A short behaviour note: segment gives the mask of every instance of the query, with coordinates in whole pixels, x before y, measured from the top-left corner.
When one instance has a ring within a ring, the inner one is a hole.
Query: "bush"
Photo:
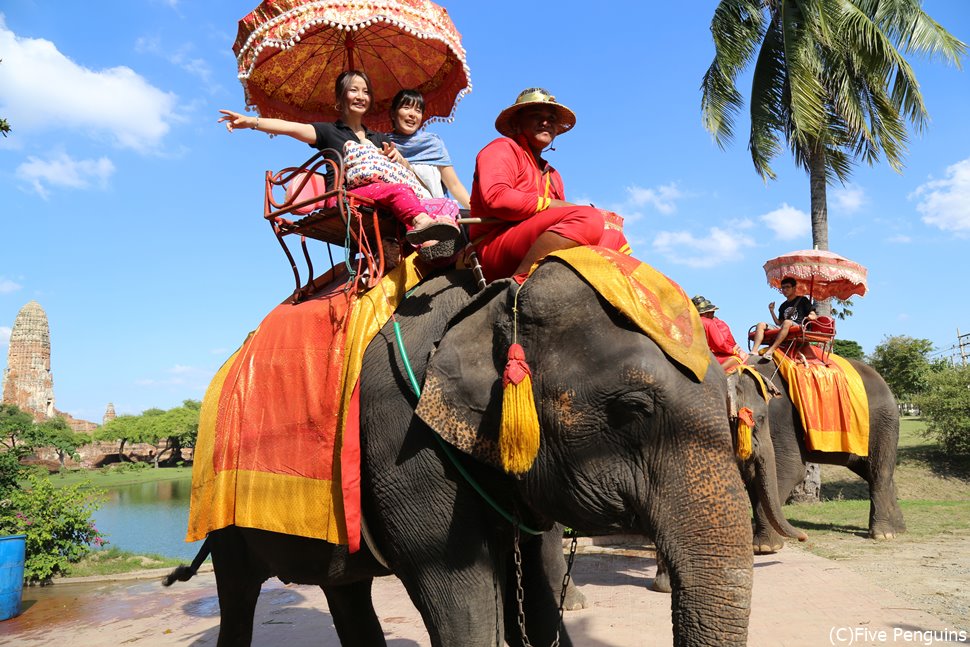
[[[56,575],[63,575],[69,572],[70,564],[75,563],[90,551],[90,546],[100,547],[106,542],[91,520],[92,513],[103,500],[103,492],[83,489],[80,484],[55,489],[50,479],[29,474],[18,487],[7,491],[6,498],[0,501],[0,534],[26,534],[25,580],[29,583],[46,583]]]
[[[946,452],[956,454],[970,454],[970,366],[947,368],[933,372],[928,377],[928,387],[925,393],[917,399],[917,403],[927,424],[926,435],[935,437]]]

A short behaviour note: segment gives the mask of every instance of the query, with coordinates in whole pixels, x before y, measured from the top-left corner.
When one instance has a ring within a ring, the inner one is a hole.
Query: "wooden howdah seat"
[[[387,266],[384,241],[401,239],[404,229],[390,213],[376,207],[372,200],[349,193],[345,185],[343,159],[339,152],[333,149],[325,149],[315,154],[300,166],[288,167],[276,172],[266,171],[265,182],[264,217],[270,224],[292,268],[296,285],[292,298],[294,303],[310,297],[315,291],[313,265],[307,245],[307,239],[313,239],[346,249],[355,268],[355,281],[363,281],[366,287],[372,287],[383,275]],[[307,269],[308,279],[303,282],[294,256],[286,242],[290,236],[298,236]]]
[[[312,239],[342,248],[354,267],[353,280],[355,287],[371,288],[375,285],[398,259],[388,255],[398,256],[404,243],[404,227],[387,210],[377,207],[373,200],[353,194],[345,186],[343,156],[334,149],[323,149],[298,167],[288,167],[276,172],[266,171],[265,182],[264,217],[270,224],[291,266],[296,284],[291,301],[297,303],[313,296],[321,287],[314,279],[313,266],[306,239]],[[484,289],[485,281],[476,253],[463,231],[466,246],[458,262],[474,273],[479,289]],[[307,271],[307,281],[302,281],[299,268],[287,242],[289,236],[298,236]],[[457,222],[460,226],[482,221],[468,217],[468,211],[463,209]],[[394,250],[388,250],[386,246],[390,241]],[[329,260],[334,265],[332,251]]]
[[[819,347],[823,356],[830,353],[835,337],[835,320],[828,316],[820,316],[813,320],[807,321],[804,326],[798,325],[792,325],[785,340],[782,344],[781,350],[787,355],[797,355],[798,348],[802,345],[811,345]],[[767,346],[773,343],[781,328],[770,328],[765,330],[762,343]],[[756,327],[752,326],[748,333],[749,347],[753,341],[755,334]]]

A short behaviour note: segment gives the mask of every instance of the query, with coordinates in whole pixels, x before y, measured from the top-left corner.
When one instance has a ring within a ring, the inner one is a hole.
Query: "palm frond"
[[[780,21],[772,20],[766,31],[753,72],[750,108],[751,125],[749,139],[749,148],[755,168],[763,179],[774,179],[776,176],[770,165],[772,159],[777,155],[781,148],[779,137],[786,132],[786,125],[788,121],[787,103],[785,96],[788,81],[786,71],[783,36],[780,26]]]
[[[896,44],[907,53],[927,54],[931,57],[939,56],[946,62],[955,64],[957,68],[961,68],[961,59],[967,52],[967,45],[955,37],[923,11],[920,0],[881,0],[873,17],[874,23]]]
[[[784,42],[784,50],[790,95],[790,107],[794,128],[794,135],[802,146],[819,139],[826,123],[824,106],[826,99],[825,89],[821,81],[822,67],[818,54],[818,42],[814,33],[805,27],[810,20],[801,10],[796,0],[784,0],[781,4],[779,16]]]
[[[757,0],[721,0],[716,9],[710,26],[715,46],[715,56],[702,81],[702,120],[706,129],[711,133],[719,146],[723,148],[733,136],[734,122],[743,104],[743,98],[736,88],[735,80],[742,70],[749,64],[764,30],[764,19],[760,4]]]

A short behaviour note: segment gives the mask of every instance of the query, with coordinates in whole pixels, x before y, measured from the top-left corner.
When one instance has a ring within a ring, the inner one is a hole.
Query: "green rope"
[[[509,513],[503,509],[499,505],[477,482],[457,459],[451,448],[437,433],[432,433],[434,437],[446,455],[461,475],[492,508],[506,520],[516,526],[523,532],[533,535],[539,535],[543,532],[534,530],[522,524]],[[407,376],[414,392],[420,398],[421,392],[408,358],[401,334],[399,324],[395,317],[393,321],[394,333]]]

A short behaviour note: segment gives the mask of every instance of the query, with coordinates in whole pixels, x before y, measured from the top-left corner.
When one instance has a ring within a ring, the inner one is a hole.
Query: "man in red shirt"
[[[578,205],[565,201],[563,182],[559,173],[542,158],[542,153],[549,148],[556,136],[571,129],[576,123],[575,114],[542,88],[530,88],[520,93],[513,105],[502,111],[496,120],[495,127],[503,136],[491,142],[478,154],[471,195],[471,216],[484,222],[470,226],[470,236],[474,243],[487,281],[513,276],[523,280],[534,263],[551,252],[581,245],[601,245],[629,253],[629,247],[620,230],[608,224],[602,211],[591,206]]]
[[[714,316],[714,312],[718,309],[715,305],[701,295],[691,298],[700,315],[710,349],[725,371],[729,370],[734,366],[744,363],[747,355],[736,342],[727,324]]]

